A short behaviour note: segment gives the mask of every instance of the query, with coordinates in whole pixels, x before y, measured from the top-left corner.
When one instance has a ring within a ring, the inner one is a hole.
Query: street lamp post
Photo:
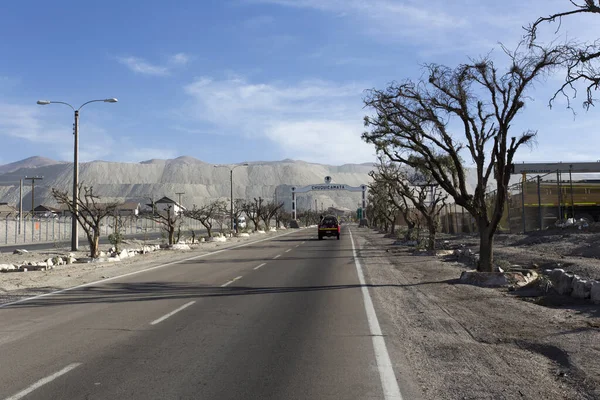
[[[230,228],[232,232],[234,231],[233,210],[233,170],[238,167],[242,166],[246,166],[250,165],[247,163],[236,165],[230,169]],[[221,166],[215,165],[213,166],[217,168]]]
[[[77,220],[78,208],[78,157],[79,140],[78,136],[79,126],[79,110],[86,105],[90,103],[97,102],[115,103],[119,100],[115,98],[106,98],[108,99],[93,100],[83,103],[80,107],[76,109],[70,104],[65,102],[44,100],[38,100],[37,104],[41,105],[56,104],[63,104],[69,106],[74,112],[74,124],[73,128],[74,140],[74,158],[73,181],[72,217],[71,242],[71,251],[78,251],[78,224]]]

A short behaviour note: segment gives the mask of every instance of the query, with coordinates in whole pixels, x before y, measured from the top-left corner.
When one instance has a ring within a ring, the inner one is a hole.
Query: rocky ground
[[[522,300],[506,288],[487,288],[459,283],[459,277],[468,267],[463,263],[433,256],[414,255],[411,247],[394,245],[394,240],[368,228],[356,228],[355,239],[359,245],[367,278],[390,353],[402,388],[409,398],[440,399],[600,399],[600,306],[565,298],[561,307],[549,307]],[[500,239],[498,255],[515,255],[514,262],[529,262],[554,261],[564,254],[564,260],[578,259],[581,253],[574,250],[597,240],[593,236],[567,237],[559,239],[552,237],[527,245],[526,237]],[[515,250],[503,252],[515,243],[523,243]],[[569,250],[574,243],[580,245]]]
[[[566,229],[564,230],[551,230],[531,233],[526,235],[506,234],[498,234],[495,238],[494,254],[497,265],[512,265],[531,266],[536,265],[540,270],[560,268],[589,279],[600,280],[600,233],[583,232],[576,229]],[[479,239],[476,235],[463,235],[461,236],[448,236],[440,240],[439,244],[449,246],[443,242],[448,241],[450,245],[463,245],[478,254]]]
[[[281,234],[286,232],[286,230],[257,233],[246,236],[227,238],[226,242],[221,241],[197,243],[190,246],[190,250],[164,249],[154,251],[129,257],[116,262],[109,262],[107,257],[94,262],[90,262],[56,265],[49,269],[34,271],[30,269],[26,272],[8,272],[0,273],[0,304],[9,302],[62,289],[145,269],[157,265],[176,262],[194,256],[200,255],[211,251],[262,238]],[[58,247],[42,251],[34,251],[21,254],[5,253],[0,253],[0,265],[9,264],[18,266],[31,262],[35,263],[42,262],[55,257],[67,258],[69,254],[79,261],[86,259],[88,255],[87,251],[71,252],[68,247],[62,248]],[[121,245],[121,249],[140,249],[145,246],[158,245],[161,240],[151,241],[144,241],[130,240]],[[110,246],[100,246],[103,252],[108,253]]]

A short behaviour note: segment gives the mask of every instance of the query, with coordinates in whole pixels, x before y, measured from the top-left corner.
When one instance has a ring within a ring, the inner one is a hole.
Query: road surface
[[[135,274],[0,307],[0,399],[366,399],[401,398],[366,287],[361,283],[348,228],[343,228],[341,240],[329,239],[319,241],[312,229],[291,232],[285,235]]]

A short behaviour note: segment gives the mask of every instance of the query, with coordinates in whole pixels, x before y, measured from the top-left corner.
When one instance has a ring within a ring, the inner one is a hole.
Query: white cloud
[[[126,66],[135,73],[139,73],[145,75],[162,76],[169,75],[169,69],[164,66],[154,65],[149,63],[142,59],[137,57],[130,56],[128,57],[119,57],[118,60],[120,63]]]
[[[182,66],[186,65],[189,63],[190,59],[189,55],[188,55],[184,53],[178,53],[173,55],[169,58],[169,62],[171,65]]]
[[[143,75],[158,76],[169,76],[172,72],[173,68],[187,65],[190,60],[190,56],[185,53],[177,53],[168,57],[165,65],[153,64],[141,58],[132,56],[122,57],[117,57],[118,62],[128,67],[132,71]]]
[[[277,83],[251,83],[240,76],[222,80],[215,80],[206,77],[198,79],[184,88],[193,99],[193,104],[187,113],[198,119],[209,122],[224,131],[238,132],[248,137],[262,137],[271,140],[281,148],[285,157],[328,163],[363,162],[374,160],[372,148],[361,140],[363,110],[362,106],[363,84],[340,84],[319,80],[308,80],[292,85]]]
[[[473,0],[461,0],[451,1],[433,0],[425,2],[416,0],[245,0],[249,3],[265,3],[288,7],[314,9],[348,21],[348,30],[362,32],[383,42],[396,42],[417,47],[424,56],[456,53],[474,55],[481,52],[486,53],[500,42],[513,46],[519,41],[524,32],[522,28],[543,15],[548,15],[554,12],[568,10],[571,4],[564,0],[541,0],[525,2],[514,0],[509,0],[502,2],[484,2]],[[580,18],[563,19],[561,32],[570,37],[591,37],[598,37],[600,27],[591,20],[586,18],[587,24]],[[548,30],[551,35],[559,24],[554,24]]]

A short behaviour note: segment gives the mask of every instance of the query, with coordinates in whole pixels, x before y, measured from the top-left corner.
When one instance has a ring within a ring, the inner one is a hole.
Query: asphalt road
[[[341,240],[329,239],[318,241],[313,230],[302,230],[261,242],[231,249],[179,263],[0,308],[0,399],[371,399],[394,398],[395,380],[376,318],[369,313],[370,301],[357,273],[350,236],[344,227]]]

